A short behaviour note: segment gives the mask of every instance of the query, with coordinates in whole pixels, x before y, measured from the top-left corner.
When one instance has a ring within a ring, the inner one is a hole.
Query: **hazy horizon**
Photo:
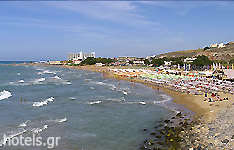
[[[68,52],[77,52],[82,51],[86,53],[91,52],[95,52],[97,57],[106,57],[131,56],[142,57],[180,50],[195,49],[204,47],[214,43],[234,41],[233,38],[234,31],[231,30],[234,24],[232,17],[234,10],[234,2],[228,1],[213,2],[209,1],[173,1],[95,1],[46,1],[9,2],[1,2],[0,9],[0,48],[1,52],[0,61],[17,61],[44,60],[66,60]]]

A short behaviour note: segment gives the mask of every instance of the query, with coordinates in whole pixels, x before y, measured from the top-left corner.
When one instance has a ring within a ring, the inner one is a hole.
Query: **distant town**
[[[234,55],[234,42],[230,42],[225,44],[223,43],[219,43],[212,44],[201,49],[184,51],[179,51],[168,53],[157,55],[153,55],[145,57],[125,56],[120,56],[116,58],[104,58],[100,57],[96,58],[95,56],[95,52],[87,53],[82,52],[74,53],[67,53],[67,60],[49,61],[40,61],[35,63],[46,63],[52,65],[57,65],[80,66],[84,66],[91,65],[99,67],[104,66],[116,66],[139,67],[155,67],[161,70],[171,70],[171,69],[175,70],[177,69],[187,71],[197,70],[200,71],[213,70],[234,69],[233,62],[234,64],[234,58],[230,55]],[[221,58],[223,57],[228,58],[228,55],[231,56],[230,58],[226,60]]]

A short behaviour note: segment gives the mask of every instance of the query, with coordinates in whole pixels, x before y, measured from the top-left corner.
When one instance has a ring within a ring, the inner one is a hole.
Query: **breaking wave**
[[[8,98],[12,96],[12,95],[9,91],[3,90],[5,91],[0,92],[0,100],[3,100]]]
[[[35,107],[40,107],[44,105],[45,105],[49,104],[47,103],[50,102],[54,101],[54,97],[51,97],[43,101],[39,102],[34,102],[32,106]]]
[[[92,105],[101,103],[100,99],[99,101],[89,102],[87,102],[87,104]]]

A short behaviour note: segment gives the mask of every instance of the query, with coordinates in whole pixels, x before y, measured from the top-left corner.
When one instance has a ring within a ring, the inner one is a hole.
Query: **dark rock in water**
[[[165,126],[163,124],[159,124],[159,126]]]
[[[145,149],[143,150],[149,149],[147,147],[143,146],[141,146],[140,149]]]
[[[178,117],[182,117],[182,113],[181,112],[177,113],[176,117],[177,116]]]
[[[197,148],[197,150],[203,150],[201,146],[199,145]]]
[[[170,118],[173,119],[175,119],[175,117]]]
[[[150,142],[149,140],[148,145],[153,145],[154,144],[151,140]]]
[[[179,125],[182,125],[183,123],[184,122],[180,122]]]
[[[165,134],[167,132],[161,131],[160,132],[161,134]]]
[[[186,127],[189,125],[188,122],[183,122],[185,123],[181,126]]]
[[[160,148],[154,147],[153,150],[163,150]]]
[[[170,127],[169,126],[165,126],[164,128],[165,130],[169,130]]]
[[[156,138],[161,138],[161,136],[159,135],[157,135]]]
[[[147,129],[143,129],[143,131],[147,131]]]
[[[151,135],[156,135],[156,132],[152,132]]]
[[[171,121],[168,119],[163,122],[168,123]]]
[[[161,145],[165,145],[164,144],[163,142],[157,142],[157,144]]]
[[[234,135],[230,138],[233,139],[234,139]]]
[[[225,139],[220,142],[227,144],[229,141],[228,139]]]
[[[146,140],[142,143],[147,143],[148,140]]]

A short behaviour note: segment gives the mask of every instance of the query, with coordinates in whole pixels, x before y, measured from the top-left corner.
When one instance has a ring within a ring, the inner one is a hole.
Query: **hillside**
[[[199,53],[203,52],[203,49],[197,49],[195,50],[190,50],[178,51],[166,53],[160,54],[156,56],[156,58],[169,57],[180,57],[181,56],[192,57],[198,54]]]
[[[232,44],[225,46],[227,47],[221,48],[212,48],[205,51],[201,53],[198,54],[202,55],[201,54],[205,55],[211,59],[212,60],[222,60],[229,61],[230,59],[234,59],[234,43],[230,43]]]
[[[234,59],[234,43],[232,42],[230,42],[230,44],[223,48],[214,48],[208,49],[204,51],[203,49],[188,50],[182,51],[178,51],[166,53],[157,55],[156,58],[169,57],[178,57],[182,56],[191,57],[200,55],[204,55],[208,57],[212,60],[223,60],[228,61],[232,59]]]

